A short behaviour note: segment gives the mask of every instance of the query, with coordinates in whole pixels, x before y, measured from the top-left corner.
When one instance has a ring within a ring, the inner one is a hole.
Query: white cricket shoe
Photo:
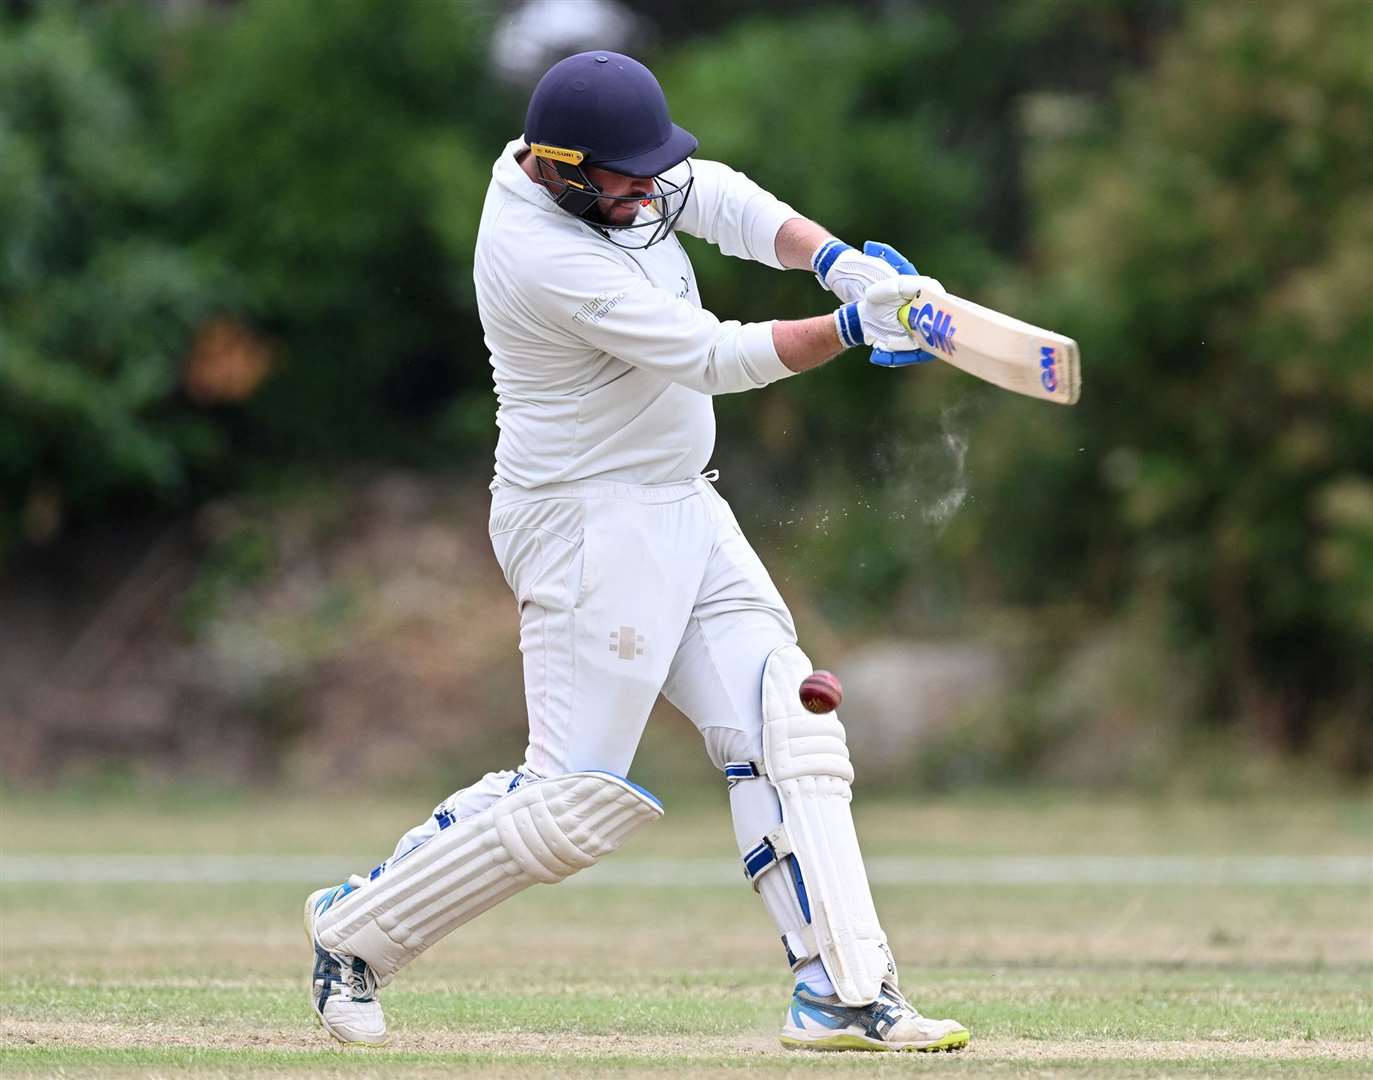
[[[834,995],[818,996],[803,982],[796,987],[780,1039],[786,1048],[826,1051],[849,1050],[930,1052],[961,1049],[969,1044],[970,1033],[958,1021],[925,1019],[894,986],[884,983],[878,1000],[866,1006],[847,1006]]]
[[[387,1033],[383,1013],[377,998],[377,980],[367,963],[360,958],[325,950],[319,943],[315,930],[316,920],[333,902],[353,889],[355,885],[345,884],[318,890],[308,897],[304,909],[305,928],[315,953],[311,990],[311,1005],[325,1030],[338,1041],[347,1044],[380,1045],[387,1041]]]

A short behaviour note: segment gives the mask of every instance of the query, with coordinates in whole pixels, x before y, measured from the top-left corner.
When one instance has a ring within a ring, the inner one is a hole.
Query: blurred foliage
[[[1034,264],[1043,273],[1023,292],[1025,310],[1043,309],[1049,324],[1073,327],[1083,341],[1087,380],[1082,405],[1069,417],[1044,418],[1005,402],[985,422],[1000,438],[979,440],[982,482],[974,560],[996,572],[989,596],[1036,601],[1072,594],[1105,608],[1157,594],[1167,598],[1184,648],[1203,657],[1212,677],[1208,716],[1241,716],[1264,741],[1302,747],[1336,714],[1345,718],[1344,763],[1368,769],[1373,748],[1373,209],[1373,5],[1336,2],[1294,7],[1266,1],[1198,6],[1167,44],[1152,71],[1123,87],[1118,123],[1089,125],[1078,136],[1043,140],[1030,155],[1038,217]]]
[[[454,344],[481,341],[470,285],[470,256],[494,147],[508,132],[520,104],[484,88],[485,44],[491,20],[485,3],[380,4],[372,0],[310,0],[306,2],[243,4],[225,24],[206,23],[181,40],[169,86],[176,153],[194,175],[184,232],[196,247],[235,267],[245,282],[248,311],[281,341],[280,373],[246,406],[253,453],[316,457],[411,454],[434,460],[462,449],[469,425],[442,422],[457,393],[487,385],[486,367],[477,348],[455,350]]]
[[[1373,64],[1373,5],[1353,0],[1291,6],[1278,0],[1096,0],[768,5],[736,18],[733,4],[662,12],[648,0],[635,6],[661,29],[652,56],[678,120],[700,136],[703,156],[726,160],[851,241],[887,239],[954,290],[1075,334],[1084,344],[1083,404],[1066,411],[1002,394],[945,367],[876,372],[856,356],[759,393],[719,399],[725,484],[757,538],[849,618],[923,629],[968,628],[993,609],[1051,610],[1058,642],[1145,619],[1148,656],[1184,658],[1189,690],[1174,707],[1192,719],[1238,720],[1267,744],[1315,747],[1358,771],[1373,760]],[[492,156],[519,129],[524,97],[487,76],[486,44],[505,8],[497,2],[249,1],[231,5],[12,4],[0,28],[0,553],[56,535],[66,517],[114,514],[134,500],[197,504],[207,492],[249,487],[285,467],[361,460],[488,465],[494,406],[470,281],[471,252]],[[778,274],[692,247],[706,305],[740,319],[817,314],[833,303],[806,274]],[[230,585],[254,565],[234,555],[209,577]],[[1058,704],[1025,705],[1051,727]]]
[[[229,485],[281,461],[367,457],[446,460],[491,442],[487,367],[474,348],[454,363],[454,343],[481,341],[470,285],[470,254],[494,145],[508,136],[520,103],[471,88],[482,83],[488,12],[482,4],[379,4],[369,0],[243,4],[228,17],[164,23],[149,7],[53,4],[0,24],[0,305],[0,409],[1,552],[19,537],[46,540],[65,514],[108,506],[118,497],[193,497],[195,479]],[[224,310],[252,325],[272,376],[243,405],[187,400],[183,367],[197,332]]]
[[[233,300],[212,264],[183,249],[166,224],[185,191],[184,176],[164,152],[156,125],[110,51],[120,42],[117,20],[100,18],[82,28],[71,8],[53,4],[0,36],[0,349],[0,551],[11,544],[22,523],[29,536],[42,540],[59,528],[65,505],[99,506],[120,493],[174,494],[186,484],[187,469],[219,452],[220,440],[214,427],[176,405],[179,354],[194,323],[215,304]],[[97,31],[108,30],[108,49]]]
[[[1176,11],[1171,0],[1074,1],[1060,4],[952,2],[824,12],[784,20],[740,22],[719,39],[698,39],[668,56],[659,69],[676,117],[702,139],[702,154],[729,162],[851,242],[886,239],[960,295],[980,296],[1021,257],[1024,242],[1023,105],[1033,95],[1093,94],[1104,101],[1122,64],[1141,63]],[[961,510],[970,495],[966,454],[1000,393],[948,370],[877,371],[854,357],[755,394],[716,399],[723,435],[716,453],[727,480],[766,545],[796,550],[800,573],[827,593],[830,612],[848,618],[875,611],[927,624],[947,624],[963,609],[963,582],[982,575],[965,555],[978,524]],[[695,262],[706,306],[744,319],[821,313],[833,302],[807,275],[773,275],[749,263],[706,255]]]

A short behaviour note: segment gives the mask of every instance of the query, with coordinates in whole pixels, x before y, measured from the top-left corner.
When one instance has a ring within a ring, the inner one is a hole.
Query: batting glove
[[[895,351],[874,346],[870,356],[870,361],[873,365],[894,367],[926,362],[937,359],[933,354],[921,349]],[[864,246],[864,254],[880,258],[902,275],[917,275],[918,271],[912,263],[889,245],[868,240]]]
[[[832,292],[843,302],[854,302],[862,298],[868,287],[878,281],[893,277],[902,271],[870,249],[879,246],[896,253],[886,245],[876,245],[868,241],[863,253],[833,237],[820,246],[812,256],[811,265],[821,286]]]
[[[900,322],[897,313],[901,307],[921,295],[922,290],[934,280],[909,274],[885,278],[869,286],[861,299],[844,305],[835,312],[836,326],[840,340],[847,348],[867,344],[887,354],[907,354],[917,351],[915,343]]]

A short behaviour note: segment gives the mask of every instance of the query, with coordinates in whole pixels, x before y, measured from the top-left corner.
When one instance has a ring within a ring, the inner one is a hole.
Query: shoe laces
[[[377,980],[369,965],[361,958],[330,952],[317,945],[317,958],[314,978],[317,983],[322,983],[322,998],[338,994],[349,1000],[364,1002],[372,1000],[377,990]]]
[[[878,1001],[879,1004],[884,1001],[888,1002],[893,1020],[897,1020],[907,1016],[911,1018],[923,1019],[922,1014],[905,998],[903,993],[895,986],[884,981]]]
[[[359,957],[341,957],[340,959],[347,962],[341,963],[341,980],[350,998],[355,1001],[371,1001],[377,990],[377,979],[367,963]]]

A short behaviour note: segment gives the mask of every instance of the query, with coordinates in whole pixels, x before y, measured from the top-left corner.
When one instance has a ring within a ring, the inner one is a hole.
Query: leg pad
[[[762,691],[764,765],[780,801],[792,858],[798,862],[812,930],[820,956],[842,1002],[862,1006],[877,1000],[884,980],[896,985],[896,969],[874,907],[850,811],[852,773],[843,726],[835,713],[811,714],[800,704],[797,688],[813,669],[801,649],[789,644],[774,651],[765,663]]]
[[[535,883],[556,883],[616,850],[638,827],[663,815],[661,804],[650,794],[625,779],[603,772],[580,772],[522,784],[470,819],[453,820],[421,845],[386,864],[384,873],[337,901],[318,919],[318,939],[326,949],[365,959],[384,985],[401,967],[445,935],[510,896]]]

